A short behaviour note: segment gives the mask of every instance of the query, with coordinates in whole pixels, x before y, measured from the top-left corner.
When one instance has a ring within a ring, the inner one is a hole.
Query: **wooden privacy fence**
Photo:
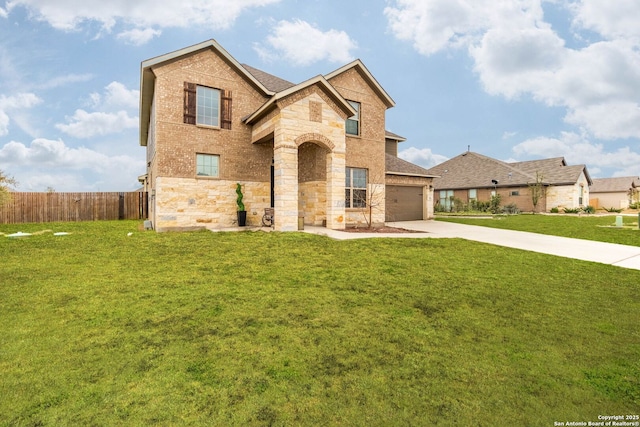
[[[79,221],[135,219],[146,219],[148,215],[147,192],[104,192],[82,193],[64,193],[52,192],[46,193],[24,192],[12,192],[10,201],[0,207],[0,223],[25,223]]]

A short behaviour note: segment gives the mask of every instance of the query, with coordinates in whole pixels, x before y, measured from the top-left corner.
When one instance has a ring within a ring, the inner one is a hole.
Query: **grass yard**
[[[598,421],[598,415],[640,414],[640,272],[455,239],[375,239],[340,241],[299,233],[157,233],[140,231],[138,221],[0,225],[0,233],[41,232],[29,237],[0,239],[0,426],[128,425],[275,426],[320,425],[399,426],[415,425],[552,426],[554,422]]]
[[[535,215],[523,214],[507,216],[496,216],[492,218],[479,218],[459,216],[438,216],[437,220],[505,229],[531,232],[552,235],[636,246],[640,246],[640,230],[638,230],[638,216],[623,216],[623,228],[615,228],[616,215],[581,215]]]

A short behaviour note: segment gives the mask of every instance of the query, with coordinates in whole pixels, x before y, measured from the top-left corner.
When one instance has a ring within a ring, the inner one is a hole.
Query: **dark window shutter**
[[[221,90],[221,128],[231,130],[232,122],[232,92],[228,90]]]
[[[187,124],[196,124],[196,84],[194,83],[184,82],[184,107],[183,122]]]

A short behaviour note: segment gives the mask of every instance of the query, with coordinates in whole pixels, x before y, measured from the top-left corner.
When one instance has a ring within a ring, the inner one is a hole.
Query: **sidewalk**
[[[486,227],[460,224],[439,221],[430,220],[426,221],[408,221],[387,223],[387,226],[419,231],[423,233],[400,233],[396,234],[366,233],[353,233],[327,229],[322,227],[306,226],[304,232],[322,235],[341,240],[364,238],[459,238],[513,248],[570,258],[607,264],[632,269],[640,270],[640,247],[553,236],[527,232],[505,230]]]

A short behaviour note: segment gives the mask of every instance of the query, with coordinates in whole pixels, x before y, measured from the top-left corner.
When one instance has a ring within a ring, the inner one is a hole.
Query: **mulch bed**
[[[370,228],[364,227],[348,227],[344,230],[345,232],[362,233],[423,233],[422,231],[410,230],[405,229],[401,228],[391,227],[383,226],[385,227],[374,227]]]

